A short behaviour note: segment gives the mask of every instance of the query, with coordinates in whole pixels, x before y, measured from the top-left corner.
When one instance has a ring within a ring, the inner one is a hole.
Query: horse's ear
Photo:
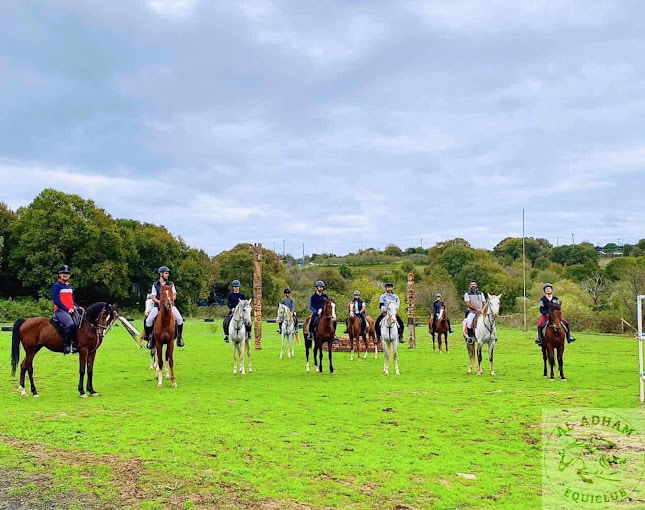
[[[503,294],[504,293],[501,293],[497,296],[500,300],[501,298]]]

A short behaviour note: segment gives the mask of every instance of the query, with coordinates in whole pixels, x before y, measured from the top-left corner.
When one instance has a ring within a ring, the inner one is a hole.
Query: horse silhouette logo
[[[604,409],[582,409],[574,412],[550,411],[543,415],[543,459],[544,505],[547,509],[550,503],[556,508],[562,508],[562,498],[568,502],[567,508],[604,507],[621,504],[643,504],[641,483],[645,466],[645,447],[640,434],[643,427],[643,413],[641,409],[616,410]]]

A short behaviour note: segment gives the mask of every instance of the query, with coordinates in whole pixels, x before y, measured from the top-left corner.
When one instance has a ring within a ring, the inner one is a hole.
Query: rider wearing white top
[[[385,285],[386,292],[381,295],[379,299],[379,304],[382,314],[375,320],[375,331],[378,338],[380,341],[380,322],[385,316],[388,304],[392,302],[396,303],[396,318],[399,325],[399,343],[405,343],[403,336],[404,325],[402,319],[398,316],[398,311],[400,307],[400,298],[392,292],[394,287],[393,283],[387,282]]]
[[[472,328],[473,322],[477,314],[483,307],[486,302],[485,295],[477,288],[477,282],[473,280],[470,282],[469,289],[464,296],[464,301],[468,309],[466,320],[466,326],[468,331],[468,335],[470,338],[474,338],[474,332]]]
[[[155,319],[159,312],[159,307],[161,295],[161,288],[165,285],[172,285],[173,301],[176,297],[176,290],[173,282],[168,281],[170,271],[167,266],[163,266],[158,269],[159,280],[154,283],[150,294],[154,305],[147,317],[144,324],[145,333],[148,340],[148,348],[152,350],[153,344],[152,330]],[[177,308],[173,304],[172,312],[176,322],[177,330],[177,346],[182,347],[185,345],[183,341],[183,319]]]

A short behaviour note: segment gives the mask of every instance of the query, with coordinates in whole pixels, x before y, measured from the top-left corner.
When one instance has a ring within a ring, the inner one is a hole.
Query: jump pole
[[[409,272],[407,278],[407,309],[409,333],[408,343],[409,342],[408,348],[416,348],[416,341],[415,302],[414,298],[415,276],[413,272]]]
[[[253,298],[254,324],[255,350],[262,350],[262,243],[254,243],[253,251],[254,255],[253,274]]]
[[[645,299],[645,295],[639,295],[637,298],[637,324],[638,328],[637,332],[638,336],[639,360],[639,372],[640,394],[640,401],[645,403],[645,377],[643,353],[643,341],[645,340],[643,330],[643,300]]]

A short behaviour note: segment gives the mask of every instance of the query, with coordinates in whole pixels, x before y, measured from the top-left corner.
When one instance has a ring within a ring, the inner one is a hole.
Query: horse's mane
[[[107,303],[103,302],[99,302],[91,305],[86,309],[86,314],[87,320],[93,323],[97,319],[99,314],[105,307]]]

